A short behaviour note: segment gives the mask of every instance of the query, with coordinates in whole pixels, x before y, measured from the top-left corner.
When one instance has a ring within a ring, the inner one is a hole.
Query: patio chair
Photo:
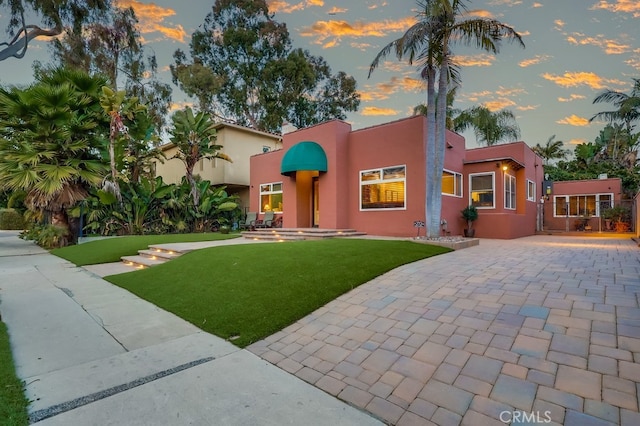
[[[238,226],[240,230],[245,229],[251,230],[252,229],[256,226],[257,214],[256,212],[248,212],[246,217],[245,220],[241,220],[238,222]]]
[[[269,228],[273,227],[274,216],[275,216],[273,211],[267,211],[269,212],[265,212],[263,219],[256,222],[256,228]]]

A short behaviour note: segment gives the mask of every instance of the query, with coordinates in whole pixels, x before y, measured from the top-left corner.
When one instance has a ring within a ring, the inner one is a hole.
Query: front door
[[[319,182],[318,177],[314,177],[312,182],[312,198],[313,202],[312,215],[313,213],[312,220],[312,227],[319,227]]]

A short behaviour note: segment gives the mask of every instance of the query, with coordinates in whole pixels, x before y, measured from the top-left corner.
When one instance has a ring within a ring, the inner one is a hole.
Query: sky
[[[539,143],[543,146],[552,135],[568,148],[580,143],[593,141],[606,124],[601,121],[588,122],[597,112],[614,109],[610,103],[593,104],[594,97],[606,90],[630,92],[634,78],[640,78],[640,0],[472,0],[466,3],[469,18],[481,17],[495,19],[510,26],[522,36],[525,47],[503,42],[499,54],[494,55],[463,46],[452,46],[461,70],[461,81],[453,108],[462,109],[483,104],[494,111],[506,109],[514,113],[521,132],[521,139],[532,146]],[[391,55],[368,77],[370,64],[383,47],[400,37],[416,20],[417,0],[266,0],[276,21],[286,23],[295,48],[308,49],[312,55],[324,57],[334,72],[343,71],[355,78],[361,98],[360,110],[348,114],[347,120],[354,130],[397,120],[411,115],[415,106],[426,101],[426,88],[417,68]],[[117,0],[121,6],[132,6],[139,17],[141,32],[147,47],[156,53],[161,78],[171,81],[169,67],[175,49],[187,51],[191,35],[211,9],[213,0]],[[0,84],[25,84],[32,80],[31,66],[34,60],[48,61],[47,41],[35,41],[23,59],[10,59],[0,62]],[[193,102],[173,85],[175,109]],[[478,147],[472,130],[464,134],[468,148]],[[6,10],[0,10],[0,28],[6,27]]]

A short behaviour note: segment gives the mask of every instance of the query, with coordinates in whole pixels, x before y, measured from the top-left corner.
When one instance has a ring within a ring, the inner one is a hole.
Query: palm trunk
[[[435,199],[434,176],[436,153],[435,149],[436,141],[436,120],[435,97],[435,69],[430,59],[427,69],[427,132],[425,152],[425,178],[426,182],[425,195],[425,217],[426,235],[430,237],[434,236],[434,231],[431,225],[432,221],[432,217],[440,215],[439,211],[435,211],[437,207],[437,203]],[[438,236],[438,230],[435,230],[435,236]]]

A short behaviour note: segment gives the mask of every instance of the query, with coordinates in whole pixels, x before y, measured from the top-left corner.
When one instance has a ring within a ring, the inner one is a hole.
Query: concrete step
[[[148,257],[152,259],[163,259],[170,260],[176,258],[184,253],[179,253],[172,251],[167,251],[159,249],[147,249],[145,250],[139,250],[138,253],[141,256]]]
[[[168,260],[159,258],[153,259],[145,256],[136,255],[132,256],[124,256],[120,258],[125,264],[137,267],[142,267],[140,268],[154,266],[164,263]]]

